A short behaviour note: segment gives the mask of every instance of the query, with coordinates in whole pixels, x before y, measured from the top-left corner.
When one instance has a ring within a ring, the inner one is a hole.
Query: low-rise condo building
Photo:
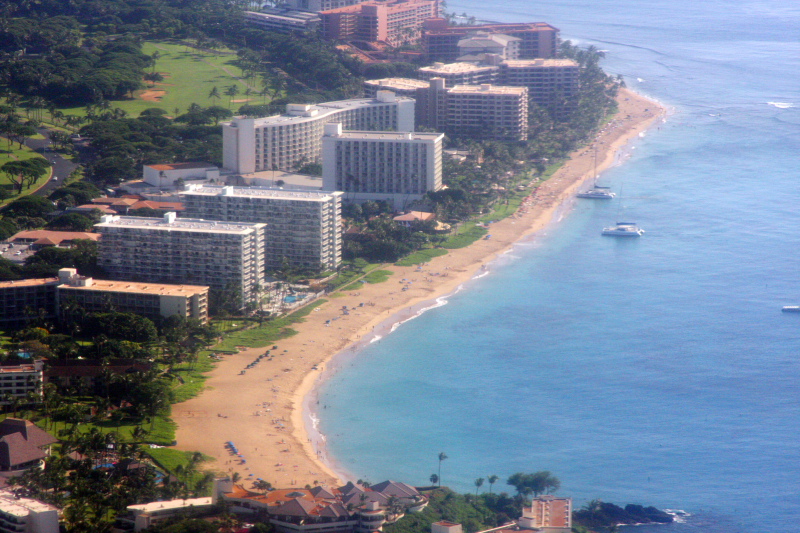
[[[59,533],[59,522],[58,509],[51,505],[34,499],[19,497],[10,491],[2,490],[0,494],[0,533]]]
[[[340,124],[328,124],[323,142],[323,189],[343,191],[345,201],[387,200],[400,209],[423,197],[426,192],[439,190],[442,186],[442,143],[444,135],[440,133],[377,132],[343,131]]]
[[[66,304],[75,303],[88,312],[101,312],[112,308],[118,311],[135,313],[151,319],[165,318],[176,315],[206,322],[208,317],[208,286],[175,285],[102,280],[79,276],[75,268],[59,269],[59,277],[0,282],[0,327],[18,327],[34,319],[44,318],[55,322],[61,318]]]
[[[103,235],[98,251],[98,265],[105,269],[112,279],[165,283],[186,283],[206,285],[239,300],[240,306],[257,301],[257,288],[264,281],[264,223],[224,222],[188,218],[176,219],[175,213],[166,213],[163,218],[104,216],[94,229]]]
[[[319,28],[320,22],[320,18],[318,14],[312,12],[281,8],[266,8],[259,12],[245,11],[244,15],[245,21],[248,25],[260,28],[268,31],[272,31],[284,33],[297,32],[315,31]]]
[[[236,222],[257,222],[265,224],[265,267],[270,268],[279,268],[286,262],[293,266],[333,269],[341,263],[341,196],[341,192],[323,192],[308,190],[286,190],[262,187],[235,187],[191,186],[181,194],[185,204],[187,216],[206,219]]]
[[[419,39],[423,22],[438,15],[438,3],[433,0],[372,0],[362,3],[321,12],[321,34],[325,39],[343,41],[384,42],[394,46],[409,42],[414,42]]]
[[[288,104],[286,114],[262,118],[238,117],[223,125],[223,157],[224,167],[243,174],[273,170],[292,170],[306,163],[320,163],[322,140],[325,124],[332,122],[341,123],[347,130],[379,130],[414,131],[414,101],[409,98],[398,97],[389,91],[379,91],[374,98],[346,100],[312,105]]]
[[[126,281],[101,280],[77,275],[76,269],[60,269],[59,278],[63,283],[56,287],[57,300],[60,313],[64,313],[70,304],[75,304],[87,312],[106,312],[110,307],[119,312],[133,313],[154,320],[175,316],[207,322],[208,316],[208,286],[192,285],[183,285]]]
[[[422,42],[424,53],[429,60],[449,62],[456,61],[459,56],[463,55],[458,43],[478,33],[487,34],[499,34],[520,39],[518,50],[518,59],[551,58],[556,57],[558,29],[546,23],[516,23],[486,24],[470,26],[449,26],[447,20],[442,18],[437,18],[425,21],[422,34]]]
[[[12,401],[8,398],[27,399],[29,393],[41,394],[42,390],[43,376],[43,360],[34,360],[17,364],[9,364],[0,366],[0,404],[8,405]]]

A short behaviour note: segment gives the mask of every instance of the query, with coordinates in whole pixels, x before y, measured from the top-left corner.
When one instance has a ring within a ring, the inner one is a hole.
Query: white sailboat
[[[638,237],[645,233],[635,222],[622,222],[618,221],[615,226],[608,227],[604,227],[601,234],[605,236],[624,237]],[[622,207],[622,192],[620,195],[617,220],[619,220],[619,213]]]
[[[594,161],[593,184],[593,188],[580,192],[576,195],[578,198],[597,199],[612,199],[615,197],[615,193],[611,192],[609,187],[598,186],[597,183],[598,176],[597,171],[597,148],[595,145],[594,152]]]

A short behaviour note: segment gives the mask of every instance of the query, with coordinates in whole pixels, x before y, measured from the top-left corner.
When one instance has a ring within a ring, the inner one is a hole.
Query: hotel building
[[[8,396],[25,399],[29,393],[35,393],[39,394],[42,392],[43,374],[43,366],[44,364],[42,360],[36,360],[24,363],[4,365],[0,366],[0,403],[5,404],[9,404]]]
[[[551,105],[558,98],[567,99],[577,94],[579,86],[580,67],[576,62],[568,59],[534,59],[530,60],[507,60],[499,63],[500,71],[500,78],[503,84],[510,86],[527,87],[531,102],[543,106]]]
[[[546,23],[525,23],[487,24],[471,26],[448,26],[447,21],[441,18],[425,20],[422,35],[422,42],[424,53],[431,61],[454,62],[462,54],[459,48],[459,42],[479,32],[490,34],[500,34],[520,39],[518,55],[519,59],[550,58],[556,57],[558,29]]]
[[[524,87],[501,86],[488,84],[472,85],[457,85],[448,89],[445,79],[436,78],[426,81],[391,78],[379,80],[371,80],[364,83],[365,91],[369,92],[381,88],[413,94],[416,102],[416,124],[447,133],[452,136],[468,136],[474,138],[519,141],[527,139],[528,119],[528,89]],[[498,67],[488,67],[496,73]]]
[[[94,229],[103,235],[98,251],[98,265],[105,269],[112,279],[141,281],[157,283],[187,283],[207,285],[218,291],[237,290],[243,304],[257,300],[257,286],[264,282],[264,224],[235,222],[223,222],[195,219],[176,219],[175,213],[166,213],[163,218],[104,216]]]
[[[174,315],[197,319],[206,322],[208,317],[207,302],[208,286],[172,285],[101,280],[79,276],[75,268],[60,269],[58,278],[45,278],[0,282],[0,327],[15,327],[23,325],[30,320],[41,316],[54,321],[58,321],[61,305],[73,300],[88,312],[103,312],[110,306],[118,311],[135,313],[151,319],[164,318]]]
[[[324,39],[343,41],[384,42],[394,46],[419,39],[423,21],[438,16],[438,3],[433,0],[375,0],[335,9],[320,12],[321,24],[321,33]]]
[[[88,312],[104,312],[110,307],[120,312],[133,313],[154,320],[175,315],[189,319],[196,319],[204,323],[208,320],[208,287],[196,285],[180,285],[123,281],[101,280],[78,276],[75,269],[62,269],[59,273],[59,278],[69,276],[67,281],[56,288],[57,300],[59,307],[68,302],[73,302]]]
[[[544,533],[570,533],[572,529],[572,499],[567,497],[557,497],[550,495],[545,495],[533,499],[531,503],[531,507],[523,507],[523,512],[522,516],[518,521],[519,527],[541,531]]]
[[[325,123],[333,122],[341,123],[345,129],[365,131],[378,130],[414,131],[414,101],[408,98],[400,98],[388,91],[379,91],[375,98],[346,100],[312,105],[288,104],[286,114],[257,119],[240,117],[223,124],[223,166],[236,172],[244,174],[268,170],[291,170],[305,163],[319,162],[321,157],[321,146]]]
[[[310,12],[317,12],[330,10],[357,4],[364,2],[366,0],[288,0],[281,3],[291,9]]]
[[[55,288],[59,283],[58,278],[45,278],[43,279],[29,279],[0,282],[0,328],[7,330],[22,327],[29,321],[35,318],[41,318],[54,321],[57,317],[56,293]]]
[[[268,31],[272,31],[284,33],[313,31],[319,28],[320,21],[319,16],[315,13],[290,9],[276,8],[266,8],[259,12],[247,11],[244,12],[245,22],[249,25],[257,27]]]
[[[495,86],[487,84],[477,85],[458,85],[449,89],[444,88],[443,80],[432,80],[432,93],[444,92],[445,109],[437,114],[445,116],[445,131],[455,134],[486,139],[513,141],[523,141],[528,139],[528,90],[524,87]]]
[[[257,222],[265,224],[265,267],[278,268],[286,260],[290,265],[326,269],[336,268],[341,262],[342,229],[340,192],[295,191],[261,187],[203,186],[191,186],[181,196],[186,207],[187,216],[212,220],[235,222]]]
[[[59,533],[59,525],[58,508],[40,501],[27,498],[17,497],[12,491],[2,490],[0,494],[0,533]]]
[[[323,190],[344,191],[345,199],[354,201],[381,200],[391,201],[395,208],[401,209],[414,200],[421,199],[426,192],[439,190],[442,186],[442,143],[444,135],[440,133],[419,133],[343,131],[340,124],[327,124],[323,141]]]

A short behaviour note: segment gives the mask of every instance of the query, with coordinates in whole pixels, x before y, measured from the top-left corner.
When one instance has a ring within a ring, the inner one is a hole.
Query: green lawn
[[[216,351],[235,351],[237,346],[242,346],[256,348],[266,347],[282,339],[295,335],[296,331],[289,326],[302,321],[314,309],[328,300],[320,299],[285,317],[267,321],[262,325],[234,332],[229,335],[213,348]]]
[[[174,115],[174,109],[179,108],[179,114],[185,113],[191,103],[196,103],[204,107],[215,105],[229,107],[229,97],[224,94],[226,88],[234,84],[238,86],[240,92],[233,100],[244,100],[247,86],[240,78],[243,72],[233,64],[237,58],[236,53],[212,52],[202,52],[178,43],[163,41],[148,41],[143,44],[143,52],[150,56],[157,50],[160,55],[156,62],[156,70],[166,78],[152,87],[150,82],[143,82],[145,89],[136,92],[136,99],[111,102],[114,107],[119,107],[135,118],[143,110],[155,107],[164,109],[170,116]],[[165,91],[158,101],[148,101],[141,99],[141,95],[149,90]],[[66,114],[85,116],[85,108],[80,107],[61,110]],[[222,97],[217,100],[211,100],[208,96],[215,85]],[[248,81],[255,93],[261,89],[257,79]],[[263,97],[254,94],[250,96],[252,103],[259,104],[263,103]],[[234,112],[246,102],[232,102],[231,108]]]
[[[448,254],[447,250],[440,248],[433,248],[429,249],[425,249],[419,250],[409,255],[395,263],[398,266],[411,266],[429,262],[432,258]]]
[[[387,281],[389,277],[394,273],[389,270],[374,270],[364,276],[363,280],[368,283],[374,284],[383,282]]]
[[[12,143],[9,148],[9,144],[5,138],[0,137],[0,167],[9,161],[24,160],[34,158],[41,158],[41,155],[24,146],[20,149],[18,144]],[[34,192],[48,181],[52,172],[47,173],[40,178],[29,188],[24,189],[21,195],[16,196],[16,189],[13,187],[6,174],[0,173],[0,187],[15,195],[0,203],[1,206],[20,197],[25,196]]]

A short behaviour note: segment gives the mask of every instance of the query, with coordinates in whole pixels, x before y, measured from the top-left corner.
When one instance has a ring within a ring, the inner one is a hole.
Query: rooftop
[[[361,108],[369,106],[383,106],[387,104],[392,104],[396,102],[413,102],[413,99],[402,97],[397,97],[393,100],[383,100],[376,98],[354,99],[321,103],[312,105],[302,106],[302,111],[299,111],[297,107],[291,108],[287,108],[287,113],[280,115],[275,115],[268,117],[254,119],[255,125],[257,127],[286,124],[315,120],[338,111]],[[232,123],[227,123],[235,126],[236,118]],[[299,104],[289,104],[289,106],[297,105]]]
[[[413,90],[423,88],[429,88],[430,85],[428,81],[406,78],[382,78],[384,79],[368,80],[365,83],[373,86],[384,87],[388,89],[409,90]]]
[[[536,67],[544,68],[551,67],[576,67],[580,66],[575,61],[568,59],[540,59],[514,60],[505,60],[500,64],[513,68]]]
[[[434,65],[427,67],[423,67],[418,70],[421,72],[428,72],[438,74],[452,74],[483,71],[490,70],[497,70],[496,66],[487,65],[481,66],[466,62],[455,62],[453,63],[435,63]]]
[[[98,233],[80,232],[52,231],[50,230],[29,230],[18,232],[7,240],[7,242],[14,242],[18,240],[35,241],[41,239],[48,239],[56,243],[60,243],[63,241],[82,239],[97,241],[102,236]]]
[[[342,139],[375,140],[400,141],[406,140],[427,141],[434,141],[444,137],[444,133],[430,132],[386,132],[364,131],[350,131],[348,130],[336,135],[331,135],[331,137]]]
[[[167,501],[159,501],[143,504],[131,505],[126,508],[130,511],[142,513],[150,513],[165,510],[173,510],[191,507],[206,506],[212,505],[212,497],[201,497],[203,498],[183,499],[179,499]]]
[[[8,281],[4,281],[0,282],[0,289],[14,287],[27,287],[44,285],[57,283],[60,280],[56,277],[51,278],[43,278],[27,279]]]
[[[115,216],[103,216],[101,222],[95,225],[95,228],[117,228],[122,227],[136,229],[144,229],[160,231],[175,231],[205,233],[247,234],[255,228],[264,226],[264,224],[259,224],[239,222],[225,222],[186,218],[177,219],[168,217],[168,213],[162,218]]]
[[[486,84],[480,85],[457,85],[447,91],[450,94],[468,94],[515,95],[523,95],[527,93],[527,87],[498,86]]]
[[[190,188],[179,194],[186,195],[219,196],[224,196],[258,198],[270,198],[284,200],[295,200],[317,202],[329,201],[332,197],[342,195],[342,192],[328,192],[304,190],[286,190],[267,187],[248,187],[226,186],[190,186]]]
[[[27,517],[31,511],[39,513],[49,511],[57,511],[56,507],[50,505],[40,501],[27,498],[17,498],[11,491],[0,491],[0,511],[7,514],[22,518]]]
[[[100,280],[92,279],[90,286],[78,286],[67,284],[60,285],[59,289],[87,291],[116,292],[123,293],[148,294],[152,294],[168,296],[184,296],[188,297],[208,291],[208,286],[160,284],[137,282]]]
[[[145,166],[159,171],[176,170],[182,170],[200,168],[216,168],[215,166],[209,163],[201,162],[183,162],[181,163],[155,164],[156,165],[145,165]]]

